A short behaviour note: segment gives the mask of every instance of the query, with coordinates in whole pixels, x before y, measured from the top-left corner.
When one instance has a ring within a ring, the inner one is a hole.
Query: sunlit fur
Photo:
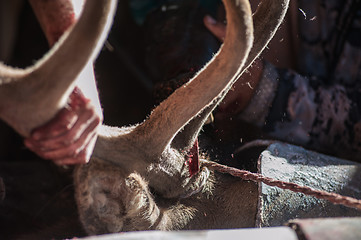
[[[163,230],[226,228],[254,227],[258,200],[258,192],[257,185],[250,182],[238,180],[232,177],[210,171],[200,163],[200,172],[190,177],[186,164],[187,152],[192,146],[204,122],[210,113],[221,100],[238,77],[247,68],[266,46],[279,26],[288,7],[288,0],[263,0],[252,18],[249,2],[245,0],[224,0],[227,14],[227,34],[223,46],[210,62],[187,83],[179,88],[153,111],[147,120],[135,126],[119,128],[103,126],[90,163],[77,168],[74,175],[77,202],[81,221],[88,234],[97,234],[113,232],[156,229]]]

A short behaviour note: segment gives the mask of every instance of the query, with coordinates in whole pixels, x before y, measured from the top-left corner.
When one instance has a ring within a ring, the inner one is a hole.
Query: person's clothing
[[[255,94],[247,108],[240,114],[241,118],[248,122],[254,123],[271,136],[278,139],[302,145],[320,151],[355,160],[361,161],[361,7],[360,0],[325,0],[319,1],[299,0],[298,4],[303,13],[299,17],[299,36],[301,41],[298,70],[299,74],[290,70],[277,68],[266,62],[263,75]]]

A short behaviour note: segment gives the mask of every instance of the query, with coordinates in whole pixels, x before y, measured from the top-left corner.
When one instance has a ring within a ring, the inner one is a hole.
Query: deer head
[[[86,231],[90,234],[136,230],[158,229],[162,230],[215,228],[224,227],[250,227],[252,211],[256,212],[257,200],[244,204],[248,198],[249,194],[257,192],[254,185],[250,186],[247,182],[237,181],[236,184],[223,176],[217,176],[201,164],[198,169],[198,152],[196,139],[209,114],[222,99],[231,86],[267,45],[282,21],[290,0],[263,0],[253,17],[248,0],[224,0],[227,17],[227,33],[224,43],[217,54],[188,82],[178,89],[157,107],[144,122],[134,126],[120,128],[103,126],[101,131],[90,163],[77,167],[74,174],[76,197],[80,218]],[[195,172],[189,173],[186,163],[189,157],[196,163],[197,168]],[[233,224],[224,224],[228,219],[220,215],[232,214]],[[204,213],[208,211],[210,221],[206,222]],[[241,203],[232,203],[240,199],[244,199]],[[218,211],[221,204],[226,206]]]
[[[178,89],[157,107],[144,122],[136,126],[120,128],[103,127],[93,154],[94,158],[113,163],[129,173],[136,171],[145,177],[150,186],[154,187],[161,195],[168,197],[175,197],[181,195],[186,185],[193,183],[196,178],[204,180],[206,173],[202,170],[197,174],[190,176],[185,165],[186,161],[204,122],[212,111],[225,95],[232,85],[267,45],[282,21],[288,6],[288,0],[273,1],[269,0],[263,0],[252,18],[249,2],[244,0],[224,0],[227,16],[227,34],[224,42],[219,51],[208,64],[203,67],[190,81]],[[163,185],[164,181],[175,183],[172,187]]]
[[[73,88],[78,75],[87,63],[94,61],[106,37],[111,24],[116,4],[116,0],[110,0],[98,1],[88,0],[85,5],[82,14],[76,24],[69,29],[44,57],[34,65],[24,69],[13,68],[0,63],[0,117],[11,126],[19,133],[24,136],[29,136],[31,130],[36,127],[46,122],[55,115],[55,113],[65,105],[69,95]]]

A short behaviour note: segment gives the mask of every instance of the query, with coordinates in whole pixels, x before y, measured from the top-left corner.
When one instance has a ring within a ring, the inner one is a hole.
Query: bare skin
[[[74,25],[78,12],[74,12],[73,3],[69,0],[58,0],[54,1],[40,0],[30,0],[32,5],[47,37],[50,46],[55,45],[35,64],[24,69],[14,68],[0,63],[0,118],[26,139],[25,144],[32,150],[45,158],[51,159],[58,164],[73,164],[87,162],[90,156],[96,140],[97,129],[101,122],[102,116],[92,66],[94,60],[104,42],[112,22],[116,1],[112,0],[99,2],[86,1],[82,13]],[[65,32],[64,37],[58,38]]]
[[[82,164],[88,162],[92,153],[97,136],[97,130],[101,123],[101,116],[98,115],[89,99],[86,98],[77,87],[70,96],[68,106],[63,108],[52,120],[40,127],[35,129],[34,130],[29,138],[25,139],[24,144],[31,150],[42,158],[51,160],[58,165]]]
[[[43,125],[38,127],[33,130],[30,137],[25,139],[24,144],[31,150],[42,158],[51,160],[58,165],[83,164],[88,162],[94,147],[97,136],[97,129],[101,124],[103,116],[100,107],[97,91],[94,83],[92,84],[95,80],[92,68],[90,65],[86,70],[88,74],[83,74],[86,82],[93,89],[82,92],[83,88],[76,87],[70,96],[66,107],[59,111],[53,119]],[[65,31],[75,22],[79,15],[80,10],[75,7],[74,2],[67,0],[46,1],[30,0],[31,4],[48,41],[50,47],[54,45]]]

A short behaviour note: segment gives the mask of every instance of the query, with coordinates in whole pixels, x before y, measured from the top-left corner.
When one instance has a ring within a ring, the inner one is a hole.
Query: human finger
[[[223,23],[219,22],[209,15],[206,15],[203,20],[206,27],[210,32],[222,42],[223,42],[226,35],[226,25]]]
[[[56,161],[60,159],[69,158],[75,158],[86,146],[87,148],[87,144],[92,138],[96,138],[97,128],[99,125],[99,121],[98,119],[94,119],[89,125],[82,133],[80,137],[74,142],[70,144],[63,147],[58,148],[49,150],[38,146],[29,146],[29,149],[33,151],[42,158],[51,160]]]

